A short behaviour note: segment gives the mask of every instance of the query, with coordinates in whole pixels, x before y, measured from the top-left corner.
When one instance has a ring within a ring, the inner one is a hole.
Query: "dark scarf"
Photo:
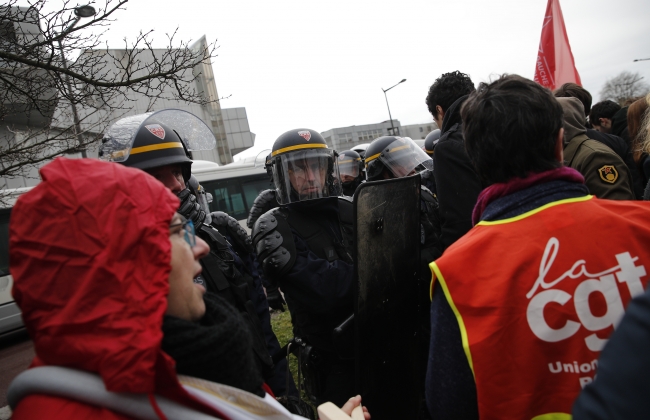
[[[177,373],[239,388],[263,397],[262,385],[263,381],[254,359],[250,334],[244,321],[231,305],[216,295],[205,293],[206,312],[203,318],[197,323],[166,315],[163,320],[163,336],[162,349],[175,360]]]
[[[472,214],[472,222],[474,225],[480,221],[485,210],[492,203],[501,198],[532,187],[539,186],[532,193],[530,197],[522,196],[516,202],[510,203],[512,206],[522,207],[522,200],[527,201],[533,201],[547,192],[542,188],[538,188],[543,184],[548,184],[549,193],[560,193],[559,189],[570,189],[581,195],[585,195],[589,193],[584,185],[584,178],[579,172],[571,167],[562,167],[539,173],[535,173],[531,174],[525,178],[515,178],[505,183],[498,183],[491,185],[483,190],[479,195]],[[532,208],[538,207],[533,203]]]

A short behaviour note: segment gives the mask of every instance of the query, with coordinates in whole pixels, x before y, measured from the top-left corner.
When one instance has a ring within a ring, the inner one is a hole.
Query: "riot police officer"
[[[276,200],[281,206],[262,215],[254,225],[253,240],[265,274],[269,279],[278,283],[284,293],[292,318],[294,334],[308,344],[302,353],[302,366],[307,367],[305,387],[310,399],[317,404],[328,400],[340,405],[352,395],[354,383],[354,364],[352,352],[345,354],[346,345],[337,340],[334,329],[353,314],[354,265],[341,228],[338,198],[342,192],[336,152],[328,148],[324,139],[318,132],[308,129],[295,129],[282,134],[273,145],[271,162],[276,193]]]
[[[436,197],[424,184],[425,180],[432,179],[431,174],[433,167],[433,161],[430,156],[409,138],[404,138],[392,136],[385,136],[374,140],[367,148],[365,161],[368,181],[397,178],[419,174],[421,178],[420,223],[420,264],[418,268],[420,280],[418,286],[418,320],[420,355],[422,361],[426,363],[430,338],[430,320],[429,311],[430,305],[429,292],[431,276],[428,264],[436,259],[441,255],[440,234],[440,225],[438,217],[438,205]],[[426,418],[426,410],[422,403],[420,418]],[[424,388],[424,374],[421,378],[422,392]]]
[[[338,159],[339,170],[342,184],[343,194],[346,196],[352,196],[354,192],[364,179],[363,168],[363,161],[359,154],[351,149],[340,153]]]
[[[103,140],[100,157],[144,170],[167,186],[181,200],[179,213],[193,221],[196,227],[196,234],[210,245],[211,252],[200,261],[203,271],[194,281],[204,284],[208,292],[220,295],[237,309],[246,321],[253,340],[253,347],[258,367],[275,393],[282,396],[286,391],[286,361],[282,361],[274,367],[269,352],[280,350],[280,346],[271,328],[268,306],[255,265],[251,240],[236,220],[222,212],[209,213],[209,209],[200,206],[196,194],[200,195],[202,189],[191,174],[192,161],[189,156],[189,150],[208,150],[214,147],[214,136],[207,126],[193,114],[178,110],[163,110],[156,112],[127,117],[117,122],[108,129]]]

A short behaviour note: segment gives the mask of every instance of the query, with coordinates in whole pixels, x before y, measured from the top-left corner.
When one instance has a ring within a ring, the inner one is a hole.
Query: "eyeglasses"
[[[179,226],[185,231],[184,236],[185,241],[193,248],[196,244],[196,237],[194,224],[190,219],[184,222],[171,225],[168,227],[171,229]]]

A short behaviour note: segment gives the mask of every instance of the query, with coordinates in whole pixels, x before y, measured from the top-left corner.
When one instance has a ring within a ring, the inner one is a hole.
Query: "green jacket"
[[[564,164],[579,171],[585,178],[585,183],[591,193],[599,198],[621,200],[634,200],[631,184],[631,177],[629,170],[620,157],[607,146],[595,140],[589,139],[585,133],[572,138],[564,148]]]

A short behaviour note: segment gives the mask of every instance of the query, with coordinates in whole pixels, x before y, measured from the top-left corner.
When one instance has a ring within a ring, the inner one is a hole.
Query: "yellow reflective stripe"
[[[346,160],[339,160],[339,163],[348,163],[353,162],[353,159],[350,159]]]
[[[405,148],[409,148],[411,146],[408,144],[405,145],[397,147],[394,148],[389,150],[389,153],[395,152],[396,151],[401,150]]]
[[[531,420],[569,420],[573,419],[571,414],[563,413],[546,413],[548,414],[544,414],[533,417]]]
[[[454,302],[445,281],[439,268],[435,262],[428,264],[433,273],[433,277],[437,278],[442,288],[446,298],[450,306],[456,317],[460,329],[463,348],[473,375],[475,380],[475,375],[472,358],[469,346],[468,335],[463,319]]]
[[[304,144],[291,146],[280,149],[273,152],[272,153],[273,157],[279,154],[295,150],[314,148],[327,148],[327,144],[314,143],[316,144]]]
[[[167,143],[163,143],[144,146],[133,148],[130,153],[131,155],[146,152],[157,150],[167,149],[172,148],[183,148],[183,145],[179,142],[169,142]]]
[[[540,207],[530,211],[514,217],[506,219],[494,221],[482,221],[476,224],[485,226],[503,224],[515,222],[531,216],[544,210],[551,207],[564,204],[587,201],[593,198],[595,196],[589,195],[580,197],[560,200],[552,202]]]
[[[366,168],[368,162],[373,160],[377,158],[381,155],[381,152],[369,157],[365,158]]]
[[[115,152],[114,152],[110,154],[110,158],[113,159],[119,158],[124,156],[127,152],[126,150],[120,150]]]

